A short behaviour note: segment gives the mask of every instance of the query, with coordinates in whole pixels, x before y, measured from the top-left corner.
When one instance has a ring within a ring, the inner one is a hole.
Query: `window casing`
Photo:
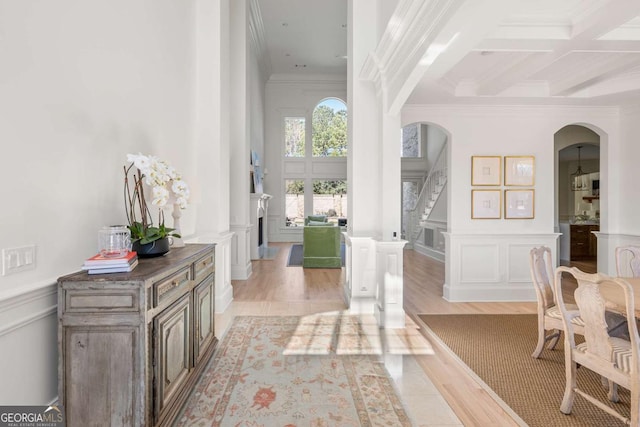
[[[328,98],[321,101],[305,114],[300,111],[290,111],[283,114],[282,119],[284,146],[282,184],[284,188],[284,226],[288,228],[303,226],[305,216],[313,214],[324,214],[329,216],[331,222],[338,222],[338,218],[347,218],[346,170],[347,166],[347,118],[346,103],[336,98]]]

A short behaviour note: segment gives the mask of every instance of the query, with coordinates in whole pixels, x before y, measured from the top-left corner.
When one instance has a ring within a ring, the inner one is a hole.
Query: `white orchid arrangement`
[[[171,202],[181,209],[185,209],[187,205],[189,196],[189,187],[178,172],[168,163],[153,156],[148,156],[140,154],[127,154],[127,160],[131,164],[124,167],[125,179],[125,207],[132,241],[140,240],[141,245],[169,236],[181,237],[178,233],[173,233],[174,229],[166,227],[164,223],[164,212],[162,208]],[[144,195],[144,185],[150,186],[152,193],[152,205],[158,207],[158,226],[154,226],[153,219]],[[129,173],[134,166],[138,173],[133,172],[133,182],[129,182]]]

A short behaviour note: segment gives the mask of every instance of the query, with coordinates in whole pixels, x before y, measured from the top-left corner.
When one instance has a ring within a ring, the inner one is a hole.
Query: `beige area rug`
[[[236,317],[218,347],[177,420],[176,426],[292,427],[357,426],[412,426],[397,394],[392,381],[379,357],[371,355],[283,355],[284,352],[301,323],[301,317],[266,317],[243,316]]]
[[[419,320],[427,326],[425,333],[432,333],[439,339],[491,389],[507,405],[531,427],[588,426],[606,427],[623,426],[622,422],[595,407],[580,396],[576,396],[571,415],[563,415],[559,409],[565,386],[564,351],[561,341],[554,350],[544,350],[540,359],[533,359],[531,355],[537,342],[537,316],[528,314],[516,315],[418,315]],[[607,403],[606,393],[601,383],[600,376],[585,368],[579,368],[577,381],[581,387]],[[619,387],[621,403],[609,405],[629,416],[629,390]]]
[[[336,354],[341,355],[352,355],[363,354],[380,355],[385,353],[401,355],[420,354],[433,354],[433,349],[412,321],[408,319],[406,327],[399,329],[380,329],[374,316],[369,314],[357,315],[340,311],[336,312],[319,313],[301,317],[293,334],[284,351],[285,355],[315,354],[320,355]]]

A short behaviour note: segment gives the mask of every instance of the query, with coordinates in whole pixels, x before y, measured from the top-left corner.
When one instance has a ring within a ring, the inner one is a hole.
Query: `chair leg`
[[[567,356],[565,358],[566,383],[565,388],[563,399],[560,407],[560,411],[565,414],[569,414],[571,413],[574,400],[575,396],[576,380],[576,365],[570,358],[569,352],[565,351]]]
[[[538,340],[537,345],[532,355],[533,358],[539,358],[539,357],[542,352],[544,348],[544,345],[546,341],[545,334],[545,329],[539,325],[538,330]]]
[[[549,342],[548,349],[554,350],[559,340],[561,334],[561,330],[553,330],[555,331],[546,338],[546,339],[551,341]]]
[[[617,384],[610,380],[606,380],[608,381],[608,393],[607,395],[610,401],[616,403],[619,401],[619,398],[617,390],[618,388]]]
[[[538,332],[538,342],[536,347],[532,355],[533,358],[539,358],[544,348],[546,342],[550,341],[548,348],[550,349],[554,349],[560,337],[561,332],[555,329],[548,335],[546,335],[546,331],[542,325],[539,325]]]
[[[640,426],[640,399],[637,393],[632,392],[631,397],[630,420],[630,426]]]

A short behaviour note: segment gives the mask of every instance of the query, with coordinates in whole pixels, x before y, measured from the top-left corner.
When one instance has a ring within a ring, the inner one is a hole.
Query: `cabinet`
[[[583,225],[581,224],[572,224],[570,227],[570,260],[578,260],[595,259],[597,255],[597,237],[591,232],[595,231],[599,231],[599,226],[592,224]]]
[[[59,402],[64,406],[68,427],[98,425],[141,426],[162,426],[171,424],[213,352],[217,342],[214,332],[214,306],[215,296],[214,245],[193,245],[173,249],[163,257],[139,260],[139,265],[130,273],[94,275],[79,272],[58,278],[58,300]]]

